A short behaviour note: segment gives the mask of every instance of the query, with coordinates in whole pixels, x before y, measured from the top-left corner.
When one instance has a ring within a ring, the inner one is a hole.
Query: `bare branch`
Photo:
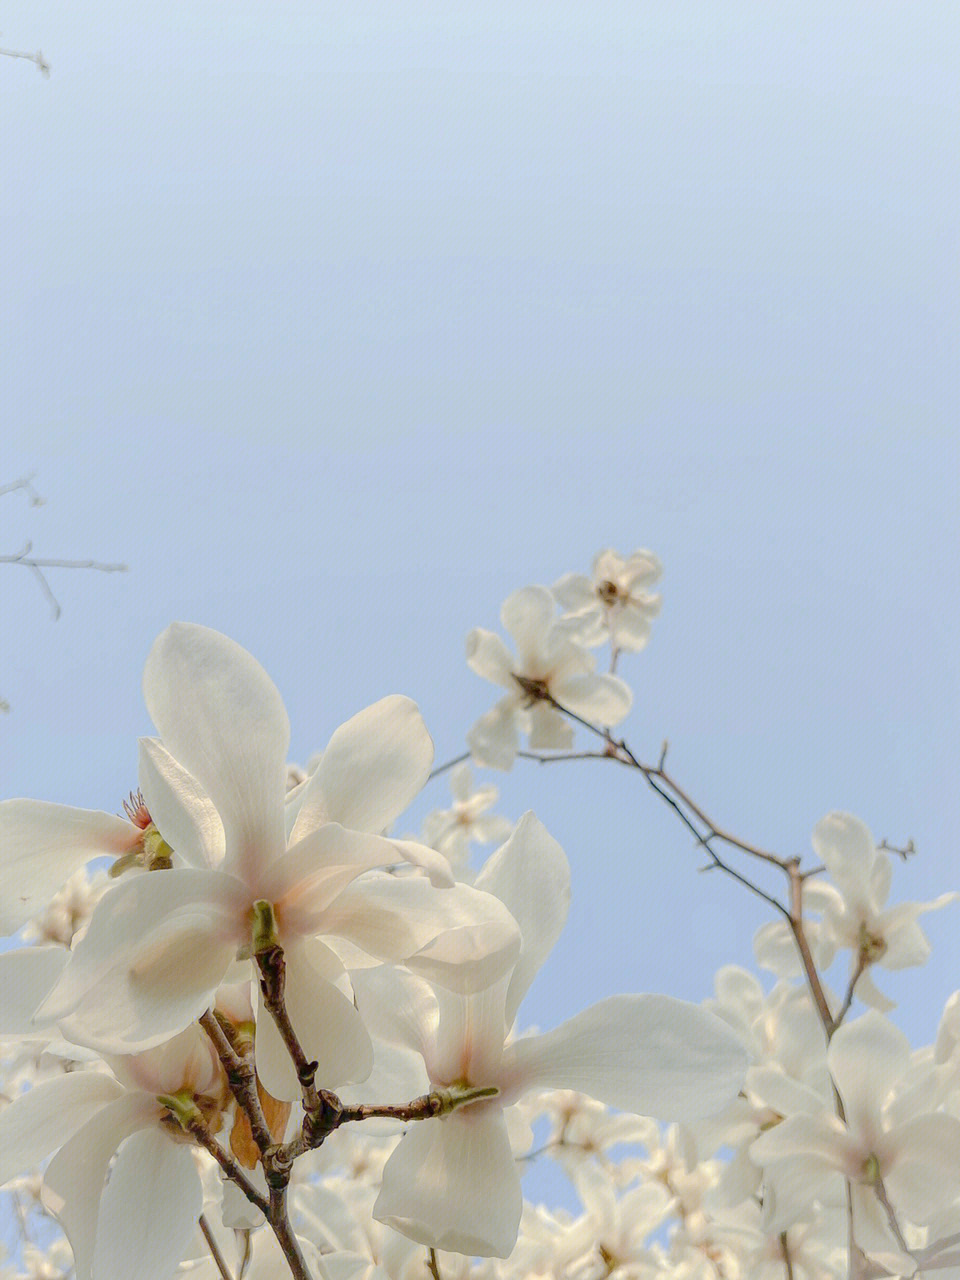
[[[128,565],[120,563],[107,563],[90,560],[72,560],[48,558],[41,559],[30,556],[32,549],[32,542],[28,540],[20,551],[11,555],[0,555],[0,564],[20,564],[32,572],[38,582],[41,590],[51,606],[54,620],[60,618],[61,608],[43,572],[44,569],[60,568],[94,570],[107,573],[127,571]]]
[[[467,751],[435,767],[428,775],[428,780],[432,779],[444,773],[458,765],[467,761],[471,758],[471,752]]]
[[[45,77],[49,79],[50,71],[50,67],[39,50],[34,53],[30,53],[0,48],[0,55],[16,59],[23,59],[34,63]]]
[[[28,498],[31,506],[38,506],[43,505],[44,499],[37,491],[32,483],[36,473],[31,472],[16,481],[0,486],[0,498],[8,493],[19,491],[24,492]]]
[[[199,1226],[209,1250],[214,1263],[223,1280],[233,1280],[232,1276],[207,1220],[202,1212],[199,1218]]]

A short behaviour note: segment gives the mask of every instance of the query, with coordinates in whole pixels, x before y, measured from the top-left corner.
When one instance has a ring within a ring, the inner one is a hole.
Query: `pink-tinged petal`
[[[101,1198],[110,1161],[122,1141],[136,1131],[155,1123],[162,1110],[154,1100],[143,1094],[126,1094],[103,1108],[67,1141],[50,1163],[44,1175],[42,1199],[44,1205],[59,1221],[73,1249],[76,1280],[91,1280]]]
[[[44,907],[72,874],[92,860],[106,856],[119,856],[137,847],[143,833],[126,819],[103,812],[78,809],[30,799],[11,799],[0,803],[0,875],[4,888],[0,898],[0,933],[11,934]]]
[[[214,869],[222,862],[225,852],[225,840],[222,822],[212,802],[196,781],[166,749],[158,739],[141,738],[138,778],[148,812],[164,840],[186,864],[201,869]]]
[[[185,869],[146,873],[123,881],[97,904],[86,933],[75,948],[62,978],[38,1011],[39,1018],[61,1020],[61,1029],[67,1038],[103,1052],[124,1053],[149,1048],[176,1034],[204,1011],[227,971],[239,944],[246,941],[248,896],[240,882],[222,873]]]
[[[460,991],[478,990],[492,983],[516,962],[520,944],[519,930],[512,916],[498,899],[460,883],[448,889],[435,889],[424,878],[384,876],[354,884],[336,900],[324,920],[323,933],[344,938],[378,959],[405,963],[422,977]]]
[[[602,1000],[547,1034],[523,1038],[509,1045],[504,1054],[501,1082],[505,1101],[512,1101],[532,1088],[574,1089],[620,1109],[665,1120],[691,1120],[715,1114],[739,1093],[749,1061],[739,1037],[719,1018],[692,1004],[661,995],[619,995]]]
[[[818,822],[813,832],[812,843],[814,851],[826,867],[831,876],[841,887],[861,890],[862,896],[868,892],[870,875],[877,855],[875,843],[869,830],[862,821],[848,813],[835,811],[828,814]]]
[[[50,1040],[56,1034],[54,1027],[44,1031],[33,1021],[36,1010],[58,981],[70,957],[70,953],[66,948],[57,946],[19,948],[0,954],[0,990],[4,993],[0,1008],[0,1037],[5,1038]]]
[[[896,1210],[914,1222],[922,1225],[956,1199],[955,1190],[960,1178],[960,1120],[948,1114],[933,1113],[912,1118],[885,1134],[877,1144],[877,1153],[887,1192]]]
[[[478,719],[467,734],[466,740],[474,761],[480,766],[508,770],[512,767],[519,744],[519,731],[522,714],[518,696],[508,695]]]
[[[124,1094],[121,1086],[108,1075],[83,1071],[71,1073],[42,1082],[18,1097],[0,1112],[0,1186],[18,1175],[35,1171],[44,1159],[65,1142],[103,1108]]]
[[[431,1120],[412,1125],[384,1167],[382,1187],[373,1211],[375,1218],[421,1244],[470,1256],[508,1258],[516,1243],[522,1206],[520,1182],[501,1108],[483,1105],[461,1108],[441,1120]]]
[[[320,1088],[334,1089],[344,1084],[365,1080],[373,1067],[373,1049],[369,1034],[353,1004],[332,982],[344,972],[335,956],[320,943],[299,941],[285,946],[286,971],[285,1002],[292,1026],[309,1059],[318,1061],[317,1082]],[[258,1074],[265,1088],[275,1097],[285,1101],[294,1101],[300,1097],[300,1088],[292,1063],[271,1017],[264,1005],[261,992],[258,1009],[256,1054]]]
[[[505,1014],[508,1027],[512,1024],[521,1001],[538,971],[558,939],[566,921],[570,899],[570,868],[564,851],[531,811],[523,816],[507,842],[488,859],[475,881],[475,888],[491,893],[504,903],[519,925],[521,934],[521,951],[507,993]]]
[[[584,609],[596,603],[597,598],[594,586],[591,580],[584,575],[575,573],[568,573],[555,582],[551,590],[555,598],[564,609],[571,610]]]
[[[453,1085],[465,1079],[478,1086],[497,1083],[508,1028],[504,1013],[505,1001],[510,975],[505,973],[497,981],[480,991],[465,995],[436,986],[436,994],[439,1011],[439,1025],[434,1044],[429,1047],[425,1060],[431,1080],[442,1085]]]
[[[125,1280],[170,1280],[187,1252],[203,1206],[203,1190],[190,1147],[178,1143],[157,1127],[128,1136],[121,1146],[101,1200],[94,1252],[93,1273],[96,1277],[121,1277]]]
[[[336,823],[329,823],[310,832],[275,862],[262,881],[262,895],[273,903],[285,929],[303,934],[319,932],[319,924],[329,906],[345,888],[366,871],[398,862],[398,853],[394,843],[381,836],[348,830]]]
[[[261,869],[284,849],[283,815],[289,724],[280,694],[258,662],[243,647],[217,632],[194,624],[174,623],[157,638],[147,658],[143,680],[145,702],[166,748],[195,779],[216,807],[224,826],[228,859],[255,888]]]
[[[879,1128],[879,1112],[890,1093],[906,1072],[910,1059],[911,1049],[907,1037],[878,1012],[871,1011],[853,1021],[843,1024],[832,1037],[827,1055],[829,1069],[843,1101],[848,1125],[852,1131],[861,1133],[870,1141]]]
[[[358,713],[335,731],[314,773],[307,779],[293,833],[294,841],[325,822],[337,822],[348,828],[380,834],[410,805],[427,780],[434,758],[434,745],[415,702],[405,697],[393,694]]]
[[[551,694],[561,706],[594,723],[605,725],[617,725],[628,713],[632,704],[632,693],[629,686],[618,677],[607,674],[572,675],[551,682]]]
[[[500,613],[501,624],[514,640],[519,655],[539,650],[544,638],[552,625],[556,614],[556,603],[549,589],[542,586],[529,586],[513,592],[503,603]]]

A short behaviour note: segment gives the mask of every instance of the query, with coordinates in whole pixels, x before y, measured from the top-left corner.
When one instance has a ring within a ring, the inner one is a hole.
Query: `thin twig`
[[[17,480],[4,485],[0,486],[0,497],[12,492],[19,491],[24,492],[32,507],[43,505],[44,499],[34,487],[32,482],[36,474],[34,471]]]
[[[858,981],[868,966],[865,955],[861,952],[858,956],[857,962],[849,980],[847,988],[838,1012],[832,1020],[831,1037],[834,1031],[840,1026],[850,1009],[854,998],[854,990]]]
[[[0,48],[0,55],[16,59],[23,59],[34,63],[45,77],[48,78],[50,73],[50,67],[39,50],[32,54],[20,51],[4,49]]]
[[[61,614],[61,607],[43,573],[43,569],[58,568],[93,570],[107,573],[127,571],[128,566],[121,563],[107,563],[90,560],[71,560],[52,558],[41,559],[30,556],[33,544],[28,540],[19,552],[9,555],[0,555],[0,564],[19,564],[28,569],[35,577],[41,590],[51,607],[55,621]]]
[[[426,1263],[426,1268],[434,1280],[443,1280],[440,1272],[436,1250],[432,1247],[428,1247],[428,1255]]]
[[[458,765],[467,761],[471,758],[471,752],[467,751],[435,767],[428,775],[428,780],[432,779],[443,774]]]
[[[201,1213],[198,1223],[207,1245],[214,1263],[223,1280],[233,1280],[232,1276],[217,1242],[213,1234],[205,1215]]]
[[[249,1201],[257,1207],[265,1216],[269,1217],[270,1206],[267,1200],[252,1183],[233,1155],[223,1148],[209,1130],[203,1119],[198,1116],[187,1121],[184,1126],[196,1140],[214,1159],[226,1176],[238,1186]]]
[[[240,1052],[237,1043],[231,1039],[226,1026],[212,1009],[206,1011],[199,1020],[200,1025],[213,1043],[224,1069],[232,1093],[249,1121],[252,1135],[262,1155],[266,1150],[275,1144],[264,1114],[257,1089],[255,1064],[250,1057]]]

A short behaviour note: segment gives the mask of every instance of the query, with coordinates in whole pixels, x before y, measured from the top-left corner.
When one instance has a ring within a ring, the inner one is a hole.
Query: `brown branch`
[[[433,1247],[429,1247],[426,1264],[426,1268],[433,1280],[442,1280],[436,1251]]]
[[[228,1029],[229,1024],[219,1019],[212,1009],[206,1011],[198,1021],[214,1045],[225,1071],[230,1088],[237,1103],[247,1117],[252,1135],[261,1155],[275,1144],[264,1114],[257,1088],[255,1064],[250,1056],[242,1052],[232,1028]]]
[[[443,774],[458,765],[471,759],[471,752],[467,751],[435,767],[428,775],[428,781]]]
[[[271,1187],[267,1220],[284,1254],[294,1280],[311,1280],[311,1276],[298,1241],[288,1217],[286,1204],[287,1188],[283,1187]]]

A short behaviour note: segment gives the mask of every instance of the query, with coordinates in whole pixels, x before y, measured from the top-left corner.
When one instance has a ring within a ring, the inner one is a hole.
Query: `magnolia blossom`
[[[418,855],[436,873],[440,861],[435,851],[388,841],[379,835],[421,788],[432,762],[433,745],[413,702],[390,697],[359,714],[335,733],[291,814],[285,806],[285,765],[289,728],[280,695],[259,664],[233,640],[202,627],[175,623],[160,636],[149,655],[144,676],[145,699],[163,742],[154,759],[176,764],[163,775],[161,827],[193,865],[129,878],[102,898],[59,983],[41,1007],[41,1017],[58,1021],[67,1038],[105,1052],[130,1052],[158,1044],[203,1013],[238,956],[250,952],[255,903],[269,903],[286,959],[286,1004],[294,1026],[326,1087],[365,1077],[373,1060],[369,1036],[350,998],[342,962],[318,935],[342,938],[379,959],[403,960],[468,987],[488,982],[510,963],[519,943],[515,924],[498,901],[463,885],[437,890],[426,877],[359,879],[366,870]],[[257,1056],[260,1078],[275,1097],[292,1100],[300,1095],[293,1066],[269,1014],[261,1007],[258,1017]],[[199,869],[196,855],[217,846],[225,851],[215,867]]]
[[[46,1207],[60,1221],[73,1249],[76,1280],[122,1277],[126,1280],[168,1280],[187,1251],[204,1199],[193,1151],[184,1141],[182,1131],[158,1096],[189,1091],[215,1131],[229,1096],[220,1065],[204,1033],[192,1027],[163,1046],[140,1056],[111,1060],[113,1076],[97,1071],[73,1072],[34,1086],[0,1113],[0,1184],[56,1152],[44,1172],[42,1194]]]
[[[944,907],[960,899],[958,892],[946,893],[929,903],[906,902],[886,907],[892,881],[892,863],[887,853],[878,848],[867,826],[853,815],[833,811],[818,822],[812,837],[813,848],[834,883],[808,881],[804,889],[805,911],[819,913],[820,921],[805,921],[805,932],[819,970],[828,967],[839,949],[851,950],[851,977],[858,973],[853,992],[864,1003],[885,1012],[895,1006],[875,985],[868,971],[875,966],[896,970],[923,964],[930,955],[930,945],[918,923],[919,914]],[[795,943],[785,921],[766,924],[757,934],[754,951],[760,963],[785,977],[801,972]]]
[[[459,878],[469,877],[469,848],[471,842],[487,844],[504,842],[512,832],[513,824],[504,817],[486,813],[497,801],[499,793],[495,786],[483,786],[475,789],[469,765],[464,763],[457,766],[450,772],[450,787],[454,802],[452,809],[431,811],[424,820],[421,837],[425,843],[435,848],[447,858]]]
[[[610,548],[595,556],[591,576],[570,573],[558,580],[551,590],[565,611],[564,620],[582,643],[593,646],[609,641],[615,648],[636,651],[643,650],[649,638],[651,621],[660,613],[661,597],[646,590],[662,577],[662,565],[658,557],[648,550],[638,550],[626,558]]]
[[[478,627],[469,633],[466,644],[468,664],[476,673],[507,690],[506,695],[474,725],[466,737],[474,759],[480,764],[509,770],[518,748],[520,731],[528,732],[531,749],[566,749],[573,743],[573,729],[554,703],[591,722],[609,726],[619,723],[629,711],[633,697],[628,685],[614,675],[594,673],[595,659],[557,622],[553,597],[546,587],[531,586],[513,593],[501,607],[501,622],[515,642],[517,652],[514,658],[498,635]]]
[[[934,1110],[939,1099],[913,1087],[910,1046],[905,1036],[875,1010],[842,1026],[834,1033],[827,1051],[828,1067],[843,1103],[844,1119],[825,1107],[820,1095],[810,1094],[806,1110],[792,1114],[760,1136],[751,1146],[751,1157],[762,1167],[767,1188],[764,1204],[771,1230],[804,1220],[814,1200],[832,1201],[839,1193],[841,1176],[851,1181],[858,1241],[864,1249],[897,1249],[880,1197],[887,1197],[898,1217],[922,1225],[955,1199],[960,1173],[960,1119]]]
[[[563,928],[569,900],[569,868],[563,851],[532,814],[527,814],[509,840],[483,867],[476,884],[502,899],[521,924],[522,948],[515,968],[485,990],[468,996],[383,968],[361,975],[356,988],[361,1011],[381,1040],[418,1055],[431,1088],[452,1094],[454,1108],[441,1118],[411,1126],[386,1165],[374,1216],[421,1243],[466,1254],[507,1257],[516,1243],[522,1198],[508,1125],[513,1104],[532,1089],[576,1089],[611,1105],[640,1114],[689,1118],[718,1110],[739,1090],[747,1057],[737,1036],[710,1013],[665,996],[618,995],[599,1002],[548,1033],[507,1041],[520,1001]],[[489,1095],[459,1106],[455,1100],[479,1091]]]

